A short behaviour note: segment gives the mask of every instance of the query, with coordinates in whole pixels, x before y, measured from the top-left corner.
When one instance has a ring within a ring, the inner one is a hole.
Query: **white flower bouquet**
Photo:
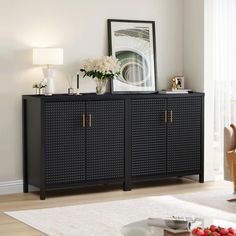
[[[37,89],[41,89],[46,87],[47,85],[47,84],[43,79],[42,81],[38,83],[36,82],[34,83],[32,87]]]
[[[36,83],[38,82],[34,83],[32,87],[35,88],[36,93],[37,95],[41,95],[42,93],[42,89],[48,86],[47,85],[47,84],[45,80],[40,81],[42,82]]]
[[[114,78],[120,74],[120,67],[121,65],[118,59],[114,57],[110,56],[107,56],[100,59],[95,59],[91,60],[91,59],[86,62],[83,66],[83,68],[79,71],[84,72],[84,77],[87,76],[101,80],[113,79]]]

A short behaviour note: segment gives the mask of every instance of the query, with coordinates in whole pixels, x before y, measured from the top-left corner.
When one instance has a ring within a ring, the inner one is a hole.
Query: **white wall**
[[[204,0],[184,0],[184,75],[186,79],[186,87],[193,89],[197,91],[204,91]]]
[[[31,87],[34,82],[41,80],[42,76],[40,67],[32,67],[32,61],[31,48],[40,46],[49,47],[64,47],[64,59],[65,65],[58,68],[58,72],[56,80],[56,92],[66,92],[67,86],[65,75],[69,73],[76,73],[82,60],[91,57],[99,57],[107,54],[107,30],[106,20],[110,18],[125,19],[156,20],[157,42],[158,80],[158,89],[168,88],[169,78],[174,75],[181,75],[183,72],[183,0],[90,0],[42,0],[38,1],[26,0],[1,0],[0,15],[0,99],[1,115],[0,130],[1,134],[0,141],[0,181],[4,181],[22,179],[22,158],[21,117],[21,95],[35,92]],[[95,86],[93,82],[87,80],[82,82],[81,88],[85,91],[94,91]]]
[[[210,19],[209,13],[205,14],[205,10],[210,7],[208,3],[210,1],[198,0],[184,0],[184,75],[186,79],[186,86],[196,91],[205,92],[205,159],[205,180],[214,180],[213,165],[214,158],[213,149],[213,122],[214,106],[212,92],[211,79],[208,69],[210,65],[210,60],[208,57],[209,54],[207,45],[212,42],[211,41],[208,34],[210,30],[209,24],[207,23]],[[204,20],[206,14],[207,18]]]

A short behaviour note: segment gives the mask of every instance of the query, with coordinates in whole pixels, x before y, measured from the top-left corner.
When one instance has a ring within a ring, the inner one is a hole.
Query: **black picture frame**
[[[111,56],[116,56],[117,58],[117,52],[112,51],[114,47],[113,34],[113,24],[115,23],[119,23],[124,26],[127,22],[127,28],[129,25],[135,27],[135,23],[137,28],[141,31],[141,26],[147,25],[149,30],[151,30],[151,34],[148,30],[148,35],[153,37],[147,39],[150,40],[150,50],[152,54],[150,60],[151,58],[150,64],[152,65],[148,65],[148,63],[146,63],[148,68],[152,71],[149,71],[151,75],[151,81],[147,81],[152,84],[151,89],[147,89],[147,87],[142,90],[141,86],[140,88],[136,90],[122,89],[120,90],[116,88],[115,84],[117,81],[117,79],[111,80],[111,93],[116,94],[145,93],[156,93],[157,91],[157,73],[156,52],[156,38],[155,21],[147,21],[135,20],[113,19],[108,19],[107,21],[108,33],[108,54]],[[126,37],[132,38],[132,34],[130,37],[130,35]],[[144,40],[145,35],[144,37],[139,38]],[[121,75],[123,73],[121,68]],[[133,36],[134,37],[138,38],[136,37],[138,36]],[[129,50],[130,51],[133,49]]]

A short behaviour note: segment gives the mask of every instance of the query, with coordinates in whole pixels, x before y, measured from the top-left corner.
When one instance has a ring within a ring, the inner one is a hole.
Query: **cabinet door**
[[[87,111],[86,118],[87,116],[86,139],[86,172],[87,180],[118,179],[124,177],[124,144],[125,140],[124,135],[124,100],[111,100],[109,101],[88,101],[86,107]]]
[[[132,101],[132,126],[131,130],[132,134],[132,175],[133,177],[138,176],[147,176],[166,175],[166,125],[165,121],[166,109],[166,99],[140,99]]]
[[[83,114],[85,115],[85,102],[69,101],[64,101],[62,102],[46,102],[45,105],[45,153],[45,167],[46,171],[45,176],[47,185],[66,184],[77,183],[85,180],[85,127],[83,127]]]
[[[201,150],[201,97],[186,97],[184,98],[174,98],[168,99],[168,127],[167,148],[168,152],[167,157],[168,162],[167,169],[167,173],[190,172],[197,172],[200,170]]]

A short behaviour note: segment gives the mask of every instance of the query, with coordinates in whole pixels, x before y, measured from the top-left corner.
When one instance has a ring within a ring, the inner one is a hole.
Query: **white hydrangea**
[[[89,58],[83,66],[83,68],[87,71],[91,71],[95,70],[95,60],[90,59]]]
[[[104,73],[102,74],[110,73],[110,72],[114,73],[114,74],[119,72],[120,70],[120,63],[118,59],[112,56],[106,56],[100,59],[95,59],[91,60],[91,59],[86,62],[83,66],[83,68],[87,71],[98,71]]]

